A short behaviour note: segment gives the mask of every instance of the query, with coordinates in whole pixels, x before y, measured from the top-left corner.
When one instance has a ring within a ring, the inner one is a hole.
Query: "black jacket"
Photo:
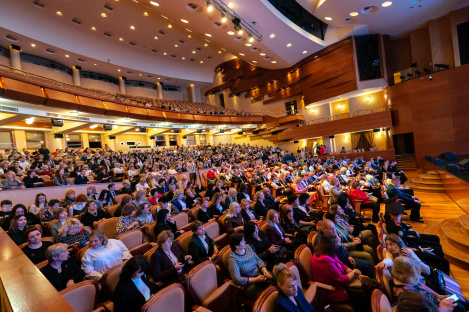
[[[114,312],[140,312],[142,307],[146,302],[145,298],[137,288],[132,280],[125,281],[119,280],[115,289],[113,303],[114,301]],[[156,289],[149,281],[147,276],[143,275],[141,279],[149,287],[151,295],[152,293],[153,295]]]
[[[197,264],[199,264],[205,261],[210,259],[214,252],[215,241],[206,234],[205,235],[205,242],[209,245],[208,253],[202,242],[201,238],[197,235],[193,234],[188,246],[188,253],[192,256],[192,260]]]
[[[75,178],[75,184],[87,184],[89,181],[87,177],[86,176],[78,175]]]

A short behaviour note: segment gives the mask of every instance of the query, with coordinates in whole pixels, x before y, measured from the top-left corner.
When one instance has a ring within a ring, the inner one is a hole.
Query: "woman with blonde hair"
[[[82,248],[86,246],[88,242],[89,238],[90,230],[88,229],[83,229],[83,225],[78,219],[72,218],[66,220],[62,226],[58,233],[57,240],[58,243],[65,243],[69,245],[67,246],[78,248]]]
[[[13,189],[26,188],[24,185],[24,184],[16,175],[13,171],[9,171],[5,174],[6,178],[3,182],[3,188],[6,189]]]
[[[97,200],[96,192],[97,194],[96,187],[93,185],[88,185],[87,188],[87,195],[86,193],[87,198],[89,201],[93,200],[93,201]]]
[[[188,208],[186,200],[184,198],[184,191],[183,189],[179,189],[174,192],[173,198],[171,202],[171,204],[177,208],[178,212],[180,212],[184,211]]]
[[[225,220],[225,228],[227,233],[231,235],[232,233],[242,231],[244,228],[244,220],[241,214],[240,209],[240,204],[236,202],[231,202]]]
[[[140,178],[139,182],[136,186],[136,191],[140,191],[142,190],[147,191],[149,188],[149,184],[148,186],[146,177],[141,177],[143,178]]]
[[[274,276],[276,276],[277,280],[278,293],[273,310],[273,311],[292,312],[300,311],[307,312],[313,312],[315,311],[310,303],[306,299],[302,290],[297,284],[297,277],[285,264],[281,263],[274,267],[273,272]]]
[[[230,188],[227,193],[227,196],[225,198],[225,205],[226,207],[230,207],[231,202],[237,202],[237,192],[235,188]]]
[[[65,193],[65,198],[60,202],[60,206],[66,208],[71,205],[76,203],[76,190],[74,189],[67,189]]]
[[[114,266],[121,263],[126,260],[130,259],[132,256],[126,246],[121,241],[113,239],[107,239],[102,230],[95,230],[90,234],[89,247],[81,259],[82,263],[81,267],[85,273],[86,278],[99,281],[105,272]]]
[[[268,225],[266,231],[267,236],[274,245],[283,246],[287,246],[287,245],[291,246],[291,242],[292,242],[288,236],[292,235],[286,234],[284,230],[280,224],[277,211],[271,208],[267,213],[266,220]]]
[[[151,204],[147,198],[146,197],[146,191],[144,190],[139,190],[141,191],[137,191],[135,195],[135,201],[134,199],[133,204],[136,208],[137,207],[141,204],[144,203],[151,205]]]

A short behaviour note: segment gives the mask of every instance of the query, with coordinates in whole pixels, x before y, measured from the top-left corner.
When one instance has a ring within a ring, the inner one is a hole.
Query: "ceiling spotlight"
[[[170,24],[166,27],[171,28],[172,28],[172,25]]]
[[[260,56],[265,56],[267,54],[263,53],[260,53]]]
[[[97,127],[98,125],[97,126],[96,124],[89,127],[92,129],[93,129]]]
[[[205,62],[201,61],[200,61],[201,64]]]
[[[37,46],[33,43],[33,44],[30,45],[33,47]]]
[[[156,40],[158,40],[158,37],[156,36],[153,38]]]
[[[228,5],[229,8],[233,8],[234,6],[234,5],[231,1]]]
[[[365,97],[365,101],[368,102],[370,102],[372,100],[370,96],[366,96],[368,97]]]
[[[254,39],[250,34],[249,37],[249,42],[251,42],[251,44],[254,40]]]
[[[391,5],[393,3],[391,1],[387,1],[383,3],[382,4],[383,7],[387,7]]]
[[[118,72],[122,71],[120,70],[122,69],[118,69]]]
[[[207,47],[209,45],[205,43],[204,46]]]
[[[222,52],[223,51],[218,51],[218,54],[221,54]]]
[[[96,31],[97,30],[96,27],[92,26],[94,27],[91,27],[91,30]]]
[[[130,26],[131,31],[132,30],[135,30],[135,27],[134,26]]]
[[[61,16],[63,15],[63,13],[59,11],[58,12],[57,10],[56,15]]]
[[[212,37],[212,35],[207,33],[205,33],[205,36]]]
[[[183,19],[180,20],[184,23],[189,23],[187,20]]]
[[[242,56],[244,56],[246,55],[242,53],[238,53]]]
[[[124,39],[123,38],[119,38],[119,41],[123,41]]]
[[[257,61],[252,61],[253,63],[257,63]]]
[[[189,33],[188,38],[192,38],[190,34]]]
[[[119,127],[117,125],[113,125],[112,127],[113,129],[117,129]]]
[[[357,16],[358,14],[358,12],[352,12],[351,11],[350,16]]]
[[[222,18],[221,19],[222,23],[226,23],[227,22],[227,18],[226,17],[224,14],[222,14]]]
[[[149,15],[148,12],[144,12],[143,14],[144,16],[148,16]]]
[[[232,31],[228,31],[227,34],[229,35],[233,35],[236,34]]]
[[[331,21],[333,19],[330,17],[325,17],[325,19]]]
[[[155,6],[159,6],[159,3],[158,3],[154,1],[150,1],[150,5],[151,4]]]
[[[34,117],[30,117],[32,118],[25,119],[25,123],[28,124],[32,124],[34,121]]]
[[[208,12],[212,12],[213,11],[213,7],[212,4],[210,4],[207,0],[207,10]]]
[[[192,54],[196,54],[196,51],[192,51]]]
[[[175,46],[176,47],[178,47],[177,43]]]
[[[103,17],[107,17],[106,13],[101,13],[102,18]]]
[[[168,54],[165,52],[162,54],[166,56]]]
[[[306,51],[301,52],[304,54],[305,54],[308,52]]]
[[[238,35],[242,35],[243,34],[243,30],[239,30],[238,33]]]
[[[271,38],[275,38],[275,34],[271,34],[270,37]]]
[[[287,47],[291,47],[292,45],[293,44],[289,43],[288,42]]]
[[[271,61],[271,63],[276,64],[274,63],[278,63],[275,61]]]
[[[185,57],[182,57],[182,60],[185,60]]]
[[[253,44],[249,43],[244,44],[247,46],[251,46]]]

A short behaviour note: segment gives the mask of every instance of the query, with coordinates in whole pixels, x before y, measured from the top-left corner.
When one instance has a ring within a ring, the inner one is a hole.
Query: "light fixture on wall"
[[[97,126],[96,124],[89,127],[92,129],[93,129],[97,127],[98,125]]]
[[[32,124],[34,121],[34,117],[29,117],[31,118],[25,119],[25,123],[28,124]]]
[[[339,109],[344,109],[344,105],[340,104],[336,107]]]
[[[113,125],[112,127],[113,129],[117,129],[119,127],[117,125]]]
[[[373,99],[369,96],[367,96],[366,98],[365,96],[365,101],[368,102],[369,102]]]
[[[318,112],[317,111],[316,109],[312,109],[311,112],[312,113],[314,114]]]
[[[344,141],[348,141],[349,139],[348,135],[347,137],[346,135],[344,138]]]
[[[379,137],[383,136],[382,135],[382,132],[378,132],[377,135]]]

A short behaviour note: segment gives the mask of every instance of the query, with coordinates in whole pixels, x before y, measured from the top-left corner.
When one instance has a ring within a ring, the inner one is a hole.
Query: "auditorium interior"
[[[410,202],[395,198],[405,210],[401,221],[423,236],[436,236],[451,270],[443,273],[447,294],[456,294],[462,303],[469,297],[469,30],[469,0],[98,0],[0,0],[0,202],[11,201],[10,205],[38,206],[38,193],[62,203],[68,188],[83,196],[93,184],[96,194],[107,191],[111,180],[119,191],[129,179],[137,192],[141,179],[155,221],[129,231],[134,235],[114,234],[117,218],[114,214],[123,197],[111,199],[111,205],[100,207],[114,224],[100,227],[107,238],[120,240],[134,257],[139,254],[150,264],[160,248],[154,232],[163,203],[151,202],[165,197],[176,211],[177,233],[174,242],[186,255],[197,207],[174,207],[180,190],[187,196],[186,181],[195,177],[205,188],[222,181],[223,206],[233,190],[243,195],[240,185],[248,185],[248,202],[269,188],[275,200],[272,204],[281,216],[283,207],[291,206],[291,195],[310,194],[309,208],[326,220],[336,196],[323,185],[324,175],[313,177],[320,166],[326,176],[348,176],[344,190],[360,226],[371,224],[377,230],[375,260],[381,262],[386,254],[389,190],[397,178],[404,188],[398,193],[411,193]],[[113,294],[125,261],[108,270],[99,281],[88,278],[58,291],[41,272],[51,261],[34,264],[22,250],[26,247],[13,240],[10,231],[19,231],[15,222],[0,230],[0,312],[35,311],[127,311],[113,306]],[[186,279],[160,286],[158,291],[133,311],[275,311],[285,290],[272,284],[252,300],[246,297],[248,285],[236,285],[226,262],[234,251],[231,238],[243,232],[226,228],[226,210],[231,217],[231,205],[227,206],[220,217],[203,225],[219,247],[219,255],[186,271]],[[368,296],[366,310],[348,302],[338,305],[327,300],[340,290],[311,278],[315,257],[314,240],[321,227],[314,220],[314,228],[298,248],[284,250],[288,268],[315,311],[390,311],[399,305],[391,290],[389,278],[379,265],[370,269],[378,286],[360,285],[360,296]],[[380,216],[380,221],[350,196],[353,183],[360,183],[360,178],[376,182]],[[55,181],[60,161],[76,175],[89,168],[88,182],[81,186],[69,176],[65,187]],[[174,199],[155,191],[166,174],[175,177]],[[294,178],[281,191],[272,186],[271,177],[289,170]],[[45,242],[57,243],[45,221],[36,223]],[[250,176],[267,168],[268,178],[258,185]],[[245,181],[228,179],[236,168],[247,173]],[[311,177],[305,191],[296,188],[299,177]],[[70,255],[79,264],[89,245]],[[8,190],[10,171],[21,186]],[[16,217],[1,211],[0,221],[16,222]],[[26,185],[35,169],[42,182]],[[263,218],[256,221],[260,231],[273,222]],[[135,161],[136,176],[129,175],[131,159]],[[414,204],[419,203],[420,219],[414,216]],[[146,166],[154,156],[158,160],[154,167]],[[35,162],[45,166],[34,169],[29,166]],[[156,183],[147,185],[148,174]],[[57,159],[48,163],[49,153]],[[359,292],[347,288],[348,295]],[[196,157],[200,162],[191,166]]]

